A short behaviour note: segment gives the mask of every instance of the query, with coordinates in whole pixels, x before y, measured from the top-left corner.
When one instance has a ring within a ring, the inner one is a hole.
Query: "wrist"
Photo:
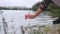
[[[34,19],[37,15],[38,14],[33,14]]]

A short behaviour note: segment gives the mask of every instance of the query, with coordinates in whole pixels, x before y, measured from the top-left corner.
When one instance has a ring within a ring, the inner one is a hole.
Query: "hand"
[[[35,15],[27,14],[25,15],[25,19],[31,19],[35,18]]]

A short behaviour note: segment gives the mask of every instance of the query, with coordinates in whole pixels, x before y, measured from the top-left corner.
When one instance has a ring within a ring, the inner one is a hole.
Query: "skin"
[[[25,19],[32,19],[38,16],[42,11],[41,7],[40,9],[39,7],[36,12],[33,14],[27,14],[25,15]]]

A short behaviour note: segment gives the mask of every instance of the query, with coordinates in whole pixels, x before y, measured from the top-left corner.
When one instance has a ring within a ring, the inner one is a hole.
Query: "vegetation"
[[[46,33],[47,34],[49,34],[47,33],[51,30],[50,29],[49,27],[45,27],[44,30]]]
[[[59,17],[60,15],[60,7],[56,6],[56,5],[51,3],[49,7],[47,8],[49,9],[51,14],[53,14],[51,16],[55,18],[55,17]]]
[[[32,10],[35,11],[37,10],[40,5],[40,2],[37,3],[32,6]]]
[[[0,10],[31,10],[31,8],[25,7],[20,7],[16,6],[18,7],[0,7]]]
[[[52,3],[51,2],[47,9],[48,11],[49,9],[49,13],[50,12],[52,17],[58,17],[60,13],[60,7],[59,7]],[[41,2],[36,3],[34,6],[33,4],[32,10],[35,11],[36,11],[39,6]],[[45,9],[45,11],[46,11],[46,10]]]

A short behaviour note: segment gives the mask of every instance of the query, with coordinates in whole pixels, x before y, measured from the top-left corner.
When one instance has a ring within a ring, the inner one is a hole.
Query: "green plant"
[[[46,33],[47,34],[50,30],[50,28],[49,27],[45,27],[44,30]]]

